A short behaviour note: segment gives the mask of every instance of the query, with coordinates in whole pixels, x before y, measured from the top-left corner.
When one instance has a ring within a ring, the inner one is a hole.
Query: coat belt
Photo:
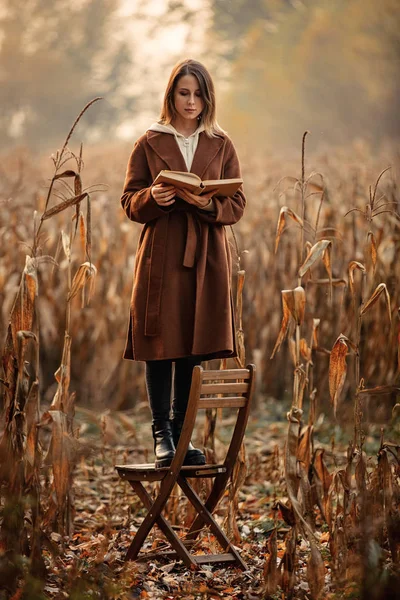
[[[169,219],[169,213],[163,218],[159,218],[154,229],[151,250],[149,276],[147,292],[145,323],[145,336],[151,336],[160,335],[160,313],[166,249]],[[183,262],[183,267],[193,268],[195,264],[197,244],[196,220],[194,216],[191,212],[185,211],[187,223],[187,229]]]
[[[183,262],[183,266],[191,268],[194,266],[196,257],[197,239],[196,224],[194,216],[191,212],[186,212],[187,224],[187,231],[185,249]]]

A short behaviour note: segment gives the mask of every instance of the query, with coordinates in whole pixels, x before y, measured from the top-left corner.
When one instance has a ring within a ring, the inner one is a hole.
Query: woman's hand
[[[199,208],[203,208],[209,205],[212,198],[216,191],[217,190],[211,190],[205,193],[200,196],[196,195],[185,189],[179,189],[177,193],[178,196],[187,202]]]
[[[151,194],[156,202],[160,207],[166,207],[174,203],[175,199],[176,191],[174,186],[161,183],[151,187]]]

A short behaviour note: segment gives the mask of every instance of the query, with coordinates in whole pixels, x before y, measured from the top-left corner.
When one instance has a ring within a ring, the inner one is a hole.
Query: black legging
[[[146,382],[147,390],[150,406],[152,412],[153,422],[168,420],[170,417],[171,399],[172,377],[172,363],[175,362],[175,369],[172,406],[173,410],[173,415],[183,419],[186,412],[192,377],[192,373],[194,366],[201,364],[201,357],[192,356],[174,360],[168,360],[146,361]]]

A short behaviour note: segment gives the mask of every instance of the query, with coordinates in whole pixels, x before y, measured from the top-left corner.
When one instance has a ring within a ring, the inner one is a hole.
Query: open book
[[[205,192],[215,190],[215,195],[226,196],[232,196],[239,188],[243,182],[243,180],[239,178],[232,179],[210,180],[203,181],[196,174],[189,172],[185,172],[162,170],[157,176],[152,185],[163,183],[173,185],[178,188],[186,189],[197,195],[200,195]]]

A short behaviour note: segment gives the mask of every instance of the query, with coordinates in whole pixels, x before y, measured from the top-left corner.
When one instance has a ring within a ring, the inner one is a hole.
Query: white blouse
[[[166,133],[174,135],[178,145],[184,158],[187,169],[190,172],[194,156],[198,143],[199,135],[204,129],[204,125],[201,124],[189,137],[186,137],[175,129],[171,124],[165,125],[158,123],[154,123],[148,130]]]

